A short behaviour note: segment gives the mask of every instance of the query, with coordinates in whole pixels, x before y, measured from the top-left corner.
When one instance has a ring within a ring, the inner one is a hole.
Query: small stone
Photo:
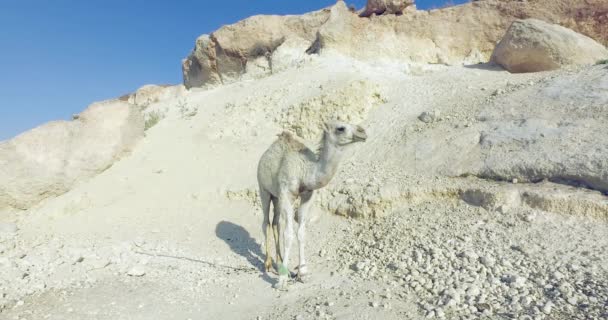
[[[20,306],[24,305],[24,301],[20,300],[18,302],[17,300],[16,306]]]
[[[485,266],[489,268],[493,267],[495,264],[495,259],[490,256],[483,256],[481,257],[480,258],[480,262]]]
[[[137,266],[133,266],[127,273],[127,275],[131,276],[140,277],[146,274],[144,267],[141,265],[135,265]]]
[[[475,286],[471,286],[466,292],[467,295],[473,297],[477,297],[481,292],[479,288],[480,287]]]
[[[571,271],[575,272],[579,270],[580,270],[580,266],[576,264],[569,264],[568,267]]]
[[[300,314],[298,315],[296,315],[294,319],[297,320],[303,320],[304,318],[304,316]],[[260,318],[261,320],[261,317]]]
[[[563,295],[567,297],[571,296],[573,289],[571,285],[567,282],[566,281],[562,281],[559,285],[558,288],[559,290],[562,294]]]
[[[370,306],[374,308],[377,308],[379,305],[379,303],[375,301],[374,302],[370,302]]]
[[[511,207],[503,204],[503,205],[498,206],[496,209],[496,211],[502,214],[504,214],[508,213],[511,209]]]
[[[550,314],[553,306],[553,304],[552,302],[548,302],[542,307],[541,311],[545,314]]]
[[[435,313],[438,318],[445,318],[445,314],[442,308],[437,308],[436,310],[435,308]]]
[[[525,297],[520,298],[520,303],[525,306],[529,306],[532,302],[533,300],[532,298],[528,296],[523,296]]]
[[[358,261],[353,267],[354,270],[358,272],[362,271],[366,267],[366,263],[363,261]]]
[[[440,116],[440,111],[438,110],[433,110],[435,111],[428,112],[426,111],[420,114],[418,118],[421,121],[425,123],[429,123],[434,122],[439,120]]]
[[[508,284],[513,288],[518,288],[522,287],[525,283],[526,279],[520,276],[514,275],[503,275],[500,280]]]
[[[512,181],[513,184],[517,184],[518,183],[518,179],[517,178],[513,178]]]
[[[491,305],[487,303],[477,303],[475,306],[479,312],[491,311],[492,309]]]
[[[504,93],[504,90],[500,89],[495,90],[492,94],[492,96],[496,96],[500,95]]]
[[[567,301],[568,303],[574,306],[576,306],[578,301],[577,302],[577,298],[574,296],[572,296],[567,299]]]
[[[520,245],[512,245],[511,248],[512,250],[517,251],[523,254],[527,254],[528,253],[526,248],[524,246]]]
[[[463,251],[460,255],[462,257],[467,258],[471,260],[476,260],[479,258],[475,251],[471,250],[465,250],[467,251]]]

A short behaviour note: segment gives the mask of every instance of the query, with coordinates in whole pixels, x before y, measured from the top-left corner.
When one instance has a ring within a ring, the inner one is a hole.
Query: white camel
[[[272,201],[274,214],[272,222],[272,229],[275,241],[276,256],[279,278],[275,288],[286,290],[290,273],[288,267],[290,259],[290,250],[293,238],[294,204],[297,198],[300,197],[300,204],[297,216],[298,224],[299,256],[298,277],[301,279],[308,275],[304,252],[305,240],[305,225],[308,211],[312,203],[314,191],[327,185],[336,173],[346,147],[356,142],[365,141],[367,137],[365,130],[359,126],[335,121],[331,121],[324,124],[324,130],[319,149],[316,153],[307,147],[291,133],[286,131],[280,134],[278,139],[266,150],[259,161],[257,173],[264,219],[263,223],[266,251],[265,270],[269,271],[272,266],[272,261],[270,255],[270,205]],[[281,215],[285,217],[284,244],[284,255],[281,255],[279,236],[279,220]]]

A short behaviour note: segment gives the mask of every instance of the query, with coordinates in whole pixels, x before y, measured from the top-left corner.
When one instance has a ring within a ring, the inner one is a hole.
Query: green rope
[[[284,264],[281,264],[279,267],[279,274],[280,276],[284,276],[289,275],[289,272],[287,268]]]

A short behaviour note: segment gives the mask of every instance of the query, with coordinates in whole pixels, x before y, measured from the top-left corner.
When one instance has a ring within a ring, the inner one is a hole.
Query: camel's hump
[[[309,149],[306,145],[298,136],[293,133],[289,131],[284,131],[279,134],[278,135],[278,141],[282,142],[283,143],[291,149],[298,151],[300,150]]]

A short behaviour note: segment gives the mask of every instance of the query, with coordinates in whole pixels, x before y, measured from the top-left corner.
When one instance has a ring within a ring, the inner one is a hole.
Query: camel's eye
[[[336,128],[337,132],[343,133],[345,131],[345,127],[341,126],[342,127],[338,127],[337,130]]]

